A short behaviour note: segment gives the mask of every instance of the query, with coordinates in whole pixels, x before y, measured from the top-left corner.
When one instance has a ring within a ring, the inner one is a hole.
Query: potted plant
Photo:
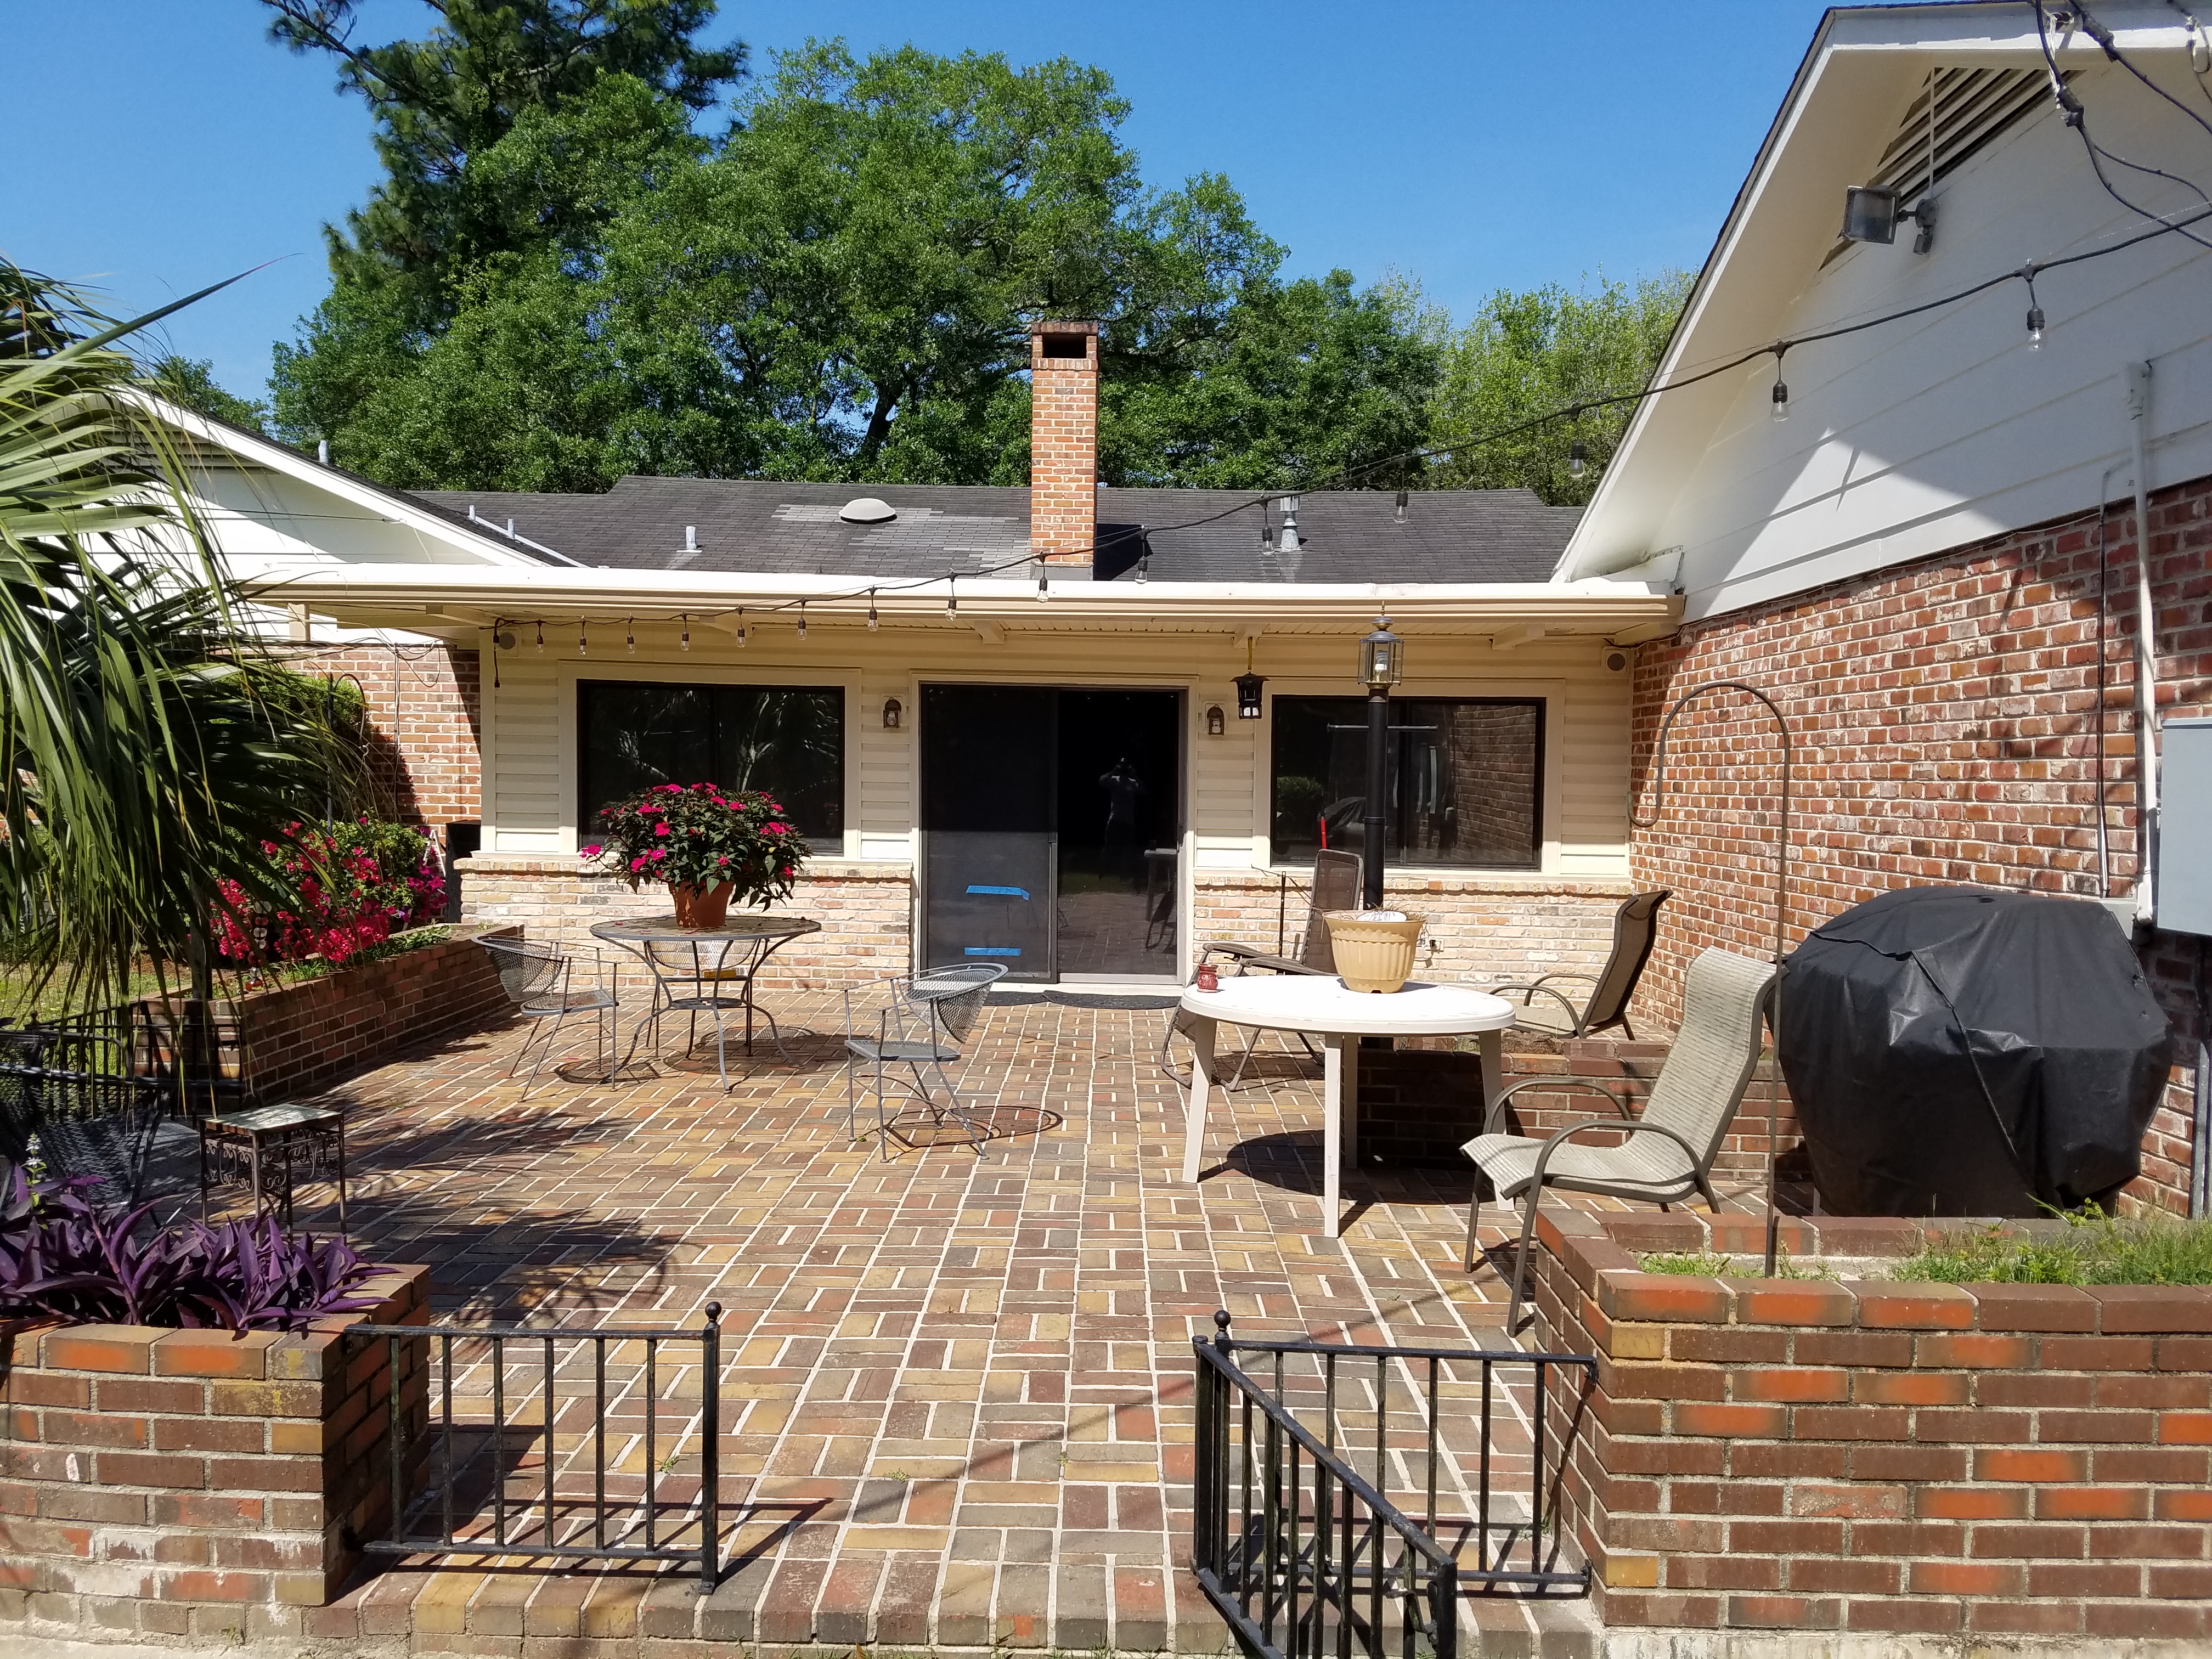
[[[732,896],[763,908],[789,895],[808,848],[779,802],[763,792],[725,791],[714,782],[657,785],[605,806],[596,816],[600,841],[580,849],[586,864],[615,870],[634,890],[647,880],[668,884],[680,924],[702,929],[721,925]]]

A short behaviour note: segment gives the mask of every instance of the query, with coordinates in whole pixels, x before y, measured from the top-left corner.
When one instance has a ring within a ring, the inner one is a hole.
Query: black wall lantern
[[[902,728],[902,706],[896,697],[886,698],[882,713],[883,726],[885,730],[895,731]]]
[[[1225,728],[1224,712],[1218,704],[1209,706],[1206,712],[1206,726],[1207,735],[1216,737],[1223,735]]]
[[[1259,720],[1262,714],[1261,693],[1265,680],[1253,670],[1252,656],[1255,642],[1248,639],[1248,666],[1245,673],[1236,678],[1234,682],[1237,692],[1238,718],[1244,720]]]

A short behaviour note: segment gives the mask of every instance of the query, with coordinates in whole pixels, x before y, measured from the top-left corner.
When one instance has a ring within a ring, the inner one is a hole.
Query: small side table
[[[207,1220],[210,1188],[243,1183],[251,1190],[256,1212],[272,1210],[288,1227],[292,1218],[295,1186],[304,1181],[325,1180],[337,1188],[340,1235],[346,1233],[346,1182],[343,1111],[337,1108],[276,1105],[207,1115],[199,1121],[201,1218]]]

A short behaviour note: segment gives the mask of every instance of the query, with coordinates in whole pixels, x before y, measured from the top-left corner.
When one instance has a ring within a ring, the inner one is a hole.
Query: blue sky
[[[1228,174],[1299,274],[1346,266],[1364,283],[1398,270],[1462,318],[1493,290],[1700,263],[1824,9],[1812,0],[1701,0],[1688,8],[1592,0],[1571,7],[1125,0],[1078,5],[1037,0],[726,1],[708,38],[747,40],[757,70],[811,35],[844,35],[860,49],[911,41],[933,51],[997,50],[1020,64],[1064,55],[1106,68],[1134,107],[1123,131],[1156,185],[1207,170]],[[0,0],[0,251],[23,265],[104,288],[112,307],[142,311],[264,261],[279,262],[167,324],[170,347],[213,362],[231,390],[258,394],[278,341],[327,287],[319,227],[359,201],[375,176],[365,110],[337,93],[327,61],[295,58],[266,42],[258,0]],[[380,40],[424,32],[430,15],[418,0],[368,0],[362,33]]]

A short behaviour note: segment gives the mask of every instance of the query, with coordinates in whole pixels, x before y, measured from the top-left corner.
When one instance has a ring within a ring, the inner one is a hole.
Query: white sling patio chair
[[[1717,1214],[1719,1205],[1711,1185],[1711,1167],[1757,1068],[1764,1044],[1762,1026],[1778,972],[1777,966],[1716,948],[1700,954],[1686,975],[1682,1020],[1640,1117],[1632,1115],[1626,1097],[1591,1079],[1559,1076],[1532,1078],[1503,1091],[1491,1105],[1484,1133],[1463,1146],[1504,1203],[1521,1197],[1525,1210],[1513,1273],[1507,1332],[1517,1326],[1536,1209],[1547,1188],[1668,1204],[1700,1194]],[[1620,1116],[1583,1119],[1542,1139],[1501,1133],[1506,1103],[1518,1092],[1567,1089],[1591,1089],[1611,1098]],[[1464,1261],[1468,1272],[1474,1271],[1480,1198],[1479,1190],[1471,1205]],[[1626,1137],[1619,1146],[1580,1146],[1571,1144],[1575,1136],[1597,1129]]]

